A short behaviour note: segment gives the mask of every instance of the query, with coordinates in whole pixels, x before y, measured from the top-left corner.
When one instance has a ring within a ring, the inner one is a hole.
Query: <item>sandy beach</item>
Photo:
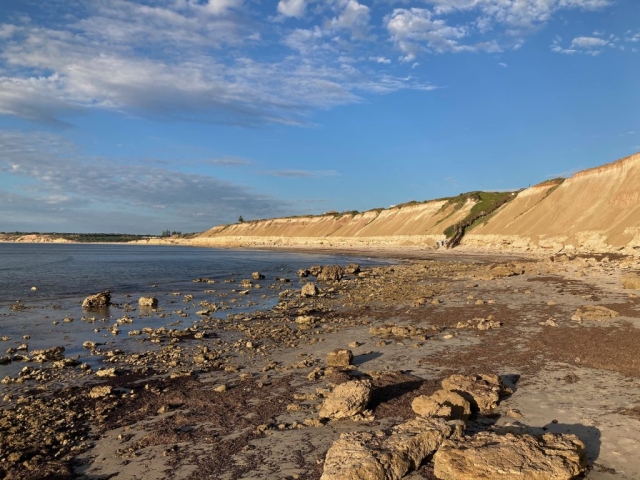
[[[582,476],[591,479],[631,479],[640,477],[640,464],[636,454],[640,439],[640,361],[636,353],[640,339],[639,290],[622,288],[621,276],[640,267],[635,257],[604,257],[504,258],[493,255],[445,255],[427,261],[405,251],[396,265],[368,268],[344,268],[340,279],[320,279],[303,271],[280,279],[248,279],[244,284],[252,293],[258,284],[280,298],[274,309],[217,318],[205,316],[191,331],[150,329],[142,333],[161,349],[140,353],[96,351],[105,357],[104,367],[94,370],[43,363],[2,382],[13,390],[2,399],[0,471],[5,478],[115,478],[318,479],[327,472],[327,452],[343,433],[378,432],[383,436],[418,417],[412,404],[417,397],[433,395],[451,375],[497,374],[505,390],[492,411],[474,411],[465,423],[467,442],[484,434],[573,434],[585,445],[587,467]],[[334,388],[357,380],[371,386],[370,397],[360,411],[337,418],[320,415]],[[401,478],[439,478],[432,454]],[[327,366],[327,355],[337,349],[350,350],[354,358],[342,366]],[[319,289],[302,298],[301,289],[311,283]],[[186,314],[203,309],[195,303],[183,305]],[[193,297],[206,286],[194,283]]]

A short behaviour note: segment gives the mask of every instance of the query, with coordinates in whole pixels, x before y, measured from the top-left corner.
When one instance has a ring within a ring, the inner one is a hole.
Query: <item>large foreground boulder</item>
[[[442,380],[442,386],[444,390],[455,392],[465,398],[470,404],[472,412],[488,412],[497,407],[500,397],[513,393],[505,387],[500,378],[496,375],[490,374],[466,375],[456,374]]]
[[[100,293],[99,293],[85,298],[82,304],[82,308],[88,308],[105,307],[110,305],[111,301],[111,296],[109,291],[105,291]]]
[[[368,380],[354,380],[338,385],[324,401],[319,411],[319,418],[325,418],[338,419],[351,417],[363,412],[366,408],[371,399],[372,391],[372,383]]]
[[[585,445],[574,435],[556,435],[549,433],[539,437],[509,434],[501,435],[490,432],[481,432],[473,437],[457,440],[446,440],[434,455],[435,474],[438,479],[447,480],[569,480],[584,472],[587,467]]]
[[[418,467],[426,457],[434,452],[448,438],[462,434],[462,426],[458,424],[451,424],[441,419],[417,418],[393,428],[389,435],[382,432],[357,432],[343,433],[328,451],[321,480],[399,480],[409,471]]]
[[[632,273],[622,275],[621,281],[624,289],[633,289],[640,290],[640,275]]]

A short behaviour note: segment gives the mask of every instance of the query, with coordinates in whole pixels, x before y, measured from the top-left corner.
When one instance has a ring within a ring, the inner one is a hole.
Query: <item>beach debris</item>
[[[109,291],[105,291],[100,293],[99,293],[86,297],[83,302],[82,305],[83,308],[92,308],[109,306],[111,302],[111,295]]]
[[[335,349],[327,355],[326,362],[328,366],[333,367],[344,368],[349,367],[352,363],[354,357],[352,351],[347,349]]]
[[[586,471],[587,462],[584,444],[574,435],[556,435],[548,433],[538,437],[526,434],[520,435],[509,433],[502,435],[491,432],[480,432],[473,436],[460,439],[450,439],[445,441],[434,455],[435,477],[444,480],[501,479],[542,480],[546,479],[569,480]]]
[[[323,418],[340,419],[354,416],[364,412],[371,398],[373,388],[372,383],[368,380],[352,380],[336,386],[332,393],[325,399],[319,411],[319,418]]]
[[[144,307],[150,307],[154,308],[158,306],[158,300],[157,298],[152,296],[147,296],[149,297],[140,297],[138,301],[139,306]]]

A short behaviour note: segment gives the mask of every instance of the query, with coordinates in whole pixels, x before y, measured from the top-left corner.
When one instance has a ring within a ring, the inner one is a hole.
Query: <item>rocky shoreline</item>
[[[0,403],[0,476],[7,478],[204,478],[228,479],[447,478],[488,478],[506,467],[497,460],[519,455],[529,477],[501,472],[501,478],[638,478],[640,466],[635,454],[640,441],[640,360],[636,353],[640,338],[640,290],[634,280],[640,264],[634,257],[570,256],[514,261],[488,256],[459,259],[452,255],[440,260],[414,260],[386,267],[360,268],[356,265],[313,267],[274,280],[257,274],[237,281],[236,298],[271,295],[278,301],[271,309],[216,315],[216,303],[206,299],[207,279],[195,279],[193,292],[184,292],[183,313],[200,319],[188,328],[144,328],[135,334],[154,349],[130,352],[93,345],[85,346],[104,359],[99,370],[66,357],[55,345],[39,352],[8,352],[10,362],[30,357],[19,375],[4,377],[2,388],[12,387]],[[161,314],[163,304],[131,305],[125,316],[135,325],[139,315]],[[360,461],[353,466],[341,459],[343,442]],[[473,456],[497,459],[479,467]],[[487,403],[476,394],[479,390],[494,400]]]

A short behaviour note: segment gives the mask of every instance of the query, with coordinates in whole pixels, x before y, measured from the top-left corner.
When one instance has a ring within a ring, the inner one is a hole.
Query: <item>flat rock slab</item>
[[[447,480],[569,480],[584,472],[587,467],[585,445],[574,435],[556,435],[549,433],[539,437],[509,434],[501,435],[490,432],[481,432],[474,436],[459,440],[446,440],[434,456],[435,474],[438,479]]]

